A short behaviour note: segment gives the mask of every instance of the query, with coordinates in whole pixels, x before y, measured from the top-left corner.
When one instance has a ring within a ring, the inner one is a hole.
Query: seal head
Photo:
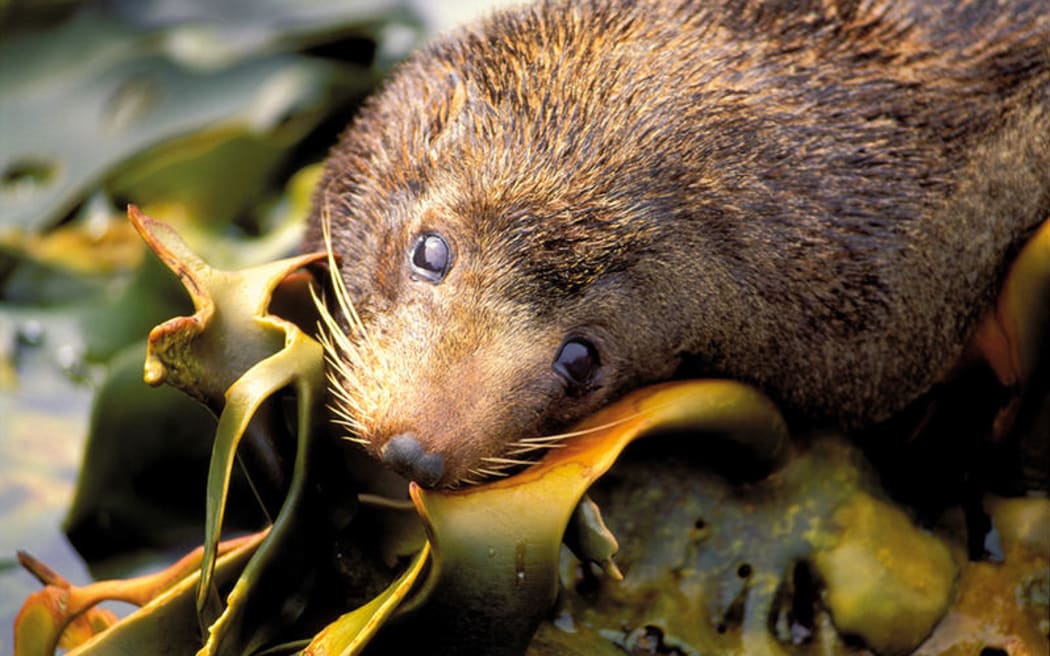
[[[810,0],[798,8],[759,0],[677,1],[558,0],[506,12],[436,42],[408,61],[366,105],[332,152],[318,193],[307,246],[320,245],[327,224],[348,312],[328,325],[332,404],[353,438],[407,476],[429,486],[458,486],[505,474],[563,439],[565,427],[635,387],[673,377],[679,371],[741,379],[760,387],[785,408],[816,423],[851,428],[883,420],[918,398],[957,360],[970,331],[989,304],[1011,252],[1050,211],[1050,19],[1044,0],[952,3]]]

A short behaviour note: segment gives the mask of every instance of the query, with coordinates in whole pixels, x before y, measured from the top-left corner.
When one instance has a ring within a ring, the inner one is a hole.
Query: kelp
[[[120,649],[157,653],[159,635],[192,636],[162,645],[170,654],[367,654],[427,652],[448,654],[601,653],[847,654],[861,644],[878,654],[953,654],[977,644],[1013,654],[1045,653],[1048,574],[1046,540],[1050,503],[1043,499],[985,501],[1004,547],[1004,563],[971,562],[966,549],[966,527],[950,520],[930,531],[889,496],[860,448],[840,435],[792,434],[776,406],[753,387],[725,380],[679,381],[638,390],[585,420],[575,438],[516,475],[453,492],[406,486],[410,502],[350,443],[333,439],[325,427],[323,354],[307,319],[288,320],[273,313],[273,294],[307,295],[309,279],[301,269],[330,255],[312,254],[234,272],[212,269],[166,227],[131,209],[132,223],[190,293],[196,312],[159,325],[152,333],[144,372],[151,383],[170,382],[219,413],[208,483],[205,543],[191,571],[182,560],[163,577],[171,593],[137,598],[144,609],[119,622],[92,609],[99,593],[71,606],[49,602],[69,586],[32,563],[47,587],[27,602],[17,624],[17,656],[49,655],[68,625],[67,645],[96,634],[69,652],[80,656]],[[262,443],[293,452],[290,481],[268,532],[221,557],[220,539],[230,471],[254,423]],[[1009,300],[1049,290],[1050,224],[1023,251],[1009,277],[993,320],[1009,338],[979,352],[1007,354],[1026,380],[1039,380],[1046,336],[1045,305]],[[121,584],[100,584],[93,590],[119,590]]]
[[[236,10],[233,23],[214,24],[223,3],[182,4],[173,12],[171,3],[21,2],[0,2],[0,295],[0,511],[0,620],[9,628],[23,598],[33,591],[36,582],[19,568],[14,551],[27,547],[75,582],[133,574],[147,562],[166,561],[200,541],[205,477],[214,424],[207,411],[174,389],[152,390],[141,381],[142,355],[149,328],[190,308],[181,285],[146,247],[124,215],[131,201],[176,227],[197,252],[225,268],[240,268],[284,256],[300,241],[316,164],[362,97],[392,63],[417,45],[428,29],[415,8],[399,3],[303,3],[275,0]],[[237,531],[255,531],[265,518],[238,471],[228,523]],[[285,490],[279,487],[268,500],[279,505]]]
[[[904,472],[939,502],[917,510],[886,475],[898,451],[879,460],[862,437],[789,432],[776,406],[752,388],[730,381],[691,381],[644,389],[603,410],[579,428],[597,428],[513,477],[455,492],[414,489],[329,432],[323,405],[324,366],[313,336],[309,276],[298,269],[320,255],[274,262],[298,243],[317,169],[303,166],[321,153],[302,149],[326,123],[343,125],[350,106],[419,37],[420,21],[398,2],[266,2],[231,15],[218,3],[189,3],[173,16],[162,2],[112,2],[108,12],[72,12],[75,0],[50,3],[70,18],[45,33],[5,31],[0,47],[0,251],[0,390],[16,387],[26,342],[47,341],[72,377],[91,378],[88,362],[105,362],[85,465],[67,526],[81,549],[101,526],[93,553],[169,544],[188,527],[161,528],[188,512],[204,520],[203,547],[156,576],[75,586],[27,554],[20,560],[45,586],[27,599],[16,625],[16,654],[194,654],[504,653],[509,654],[854,654],[860,652],[1008,656],[1048,653],[1050,420],[1050,223],[1033,236],[1010,270],[998,302],[979,330],[962,369],[991,371],[996,408],[990,425],[951,421],[930,457]],[[987,433],[998,452],[1014,450],[1020,465],[1005,474],[1014,493],[1042,489],[1034,499],[981,495],[961,511],[959,490],[939,488],[936,467]],[[21,435],[69,431],[35,408],[2,421]],[[141,382],[145,333],[175,314],[154,333],[146,368],[148,381],[173,383],[190,396],[149,392]],[[242,467],[258,502],[247,511],[230,508]],[[0,29],[34,11],[32,2],[0,3]],[[97,601],[120,598],[142,607],[121,620]],[[159,512],[142,479],[180,499]],[[131,225],[113,208],[127,199],[161,222],[136,214]],[[969,417],[957,398],[948,396],[934,415]],[[922,446],[924,436],[893,426],[888,437]],[[186,454],[210,459],[210,473],[192,468]],[[268,518],[269,529],[258,534],[245,516]],[[986,517],[985,535],[971,526],[974,513]]]

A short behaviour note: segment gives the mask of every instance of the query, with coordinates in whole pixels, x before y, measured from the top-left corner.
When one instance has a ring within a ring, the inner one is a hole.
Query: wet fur
[[[852,428],[883,420],[907,405],[947,372],[993,295],[1011,255],[1030,230],[1050,214],[1050,17],[1045,0],[928,2],[766,1],[635,2],[585,0],[549,2],[501,14],[437,41],[406,62],[362,111],[329,157],[307,244],[319,245],[322,214],[330,217],[342,279],[375,348],[370,372],[358,367],[335,380],[355,388],[357,436],[378,450],[389,436],[408,429],[450,461],[446,485],[498,473],[483,460],[523,450],[524,439],[560,429],[629,390],[680,372],[738,378],[757,384],[789,409],[816,422]],[[558,346],[573,331],[596,342],[604,364],[592,390],[569,395],[549,368]],[[449,277],[437,286],[410,280],[406,263],[412,239],[422,228],[441,231],[453,245],[455,259]]]

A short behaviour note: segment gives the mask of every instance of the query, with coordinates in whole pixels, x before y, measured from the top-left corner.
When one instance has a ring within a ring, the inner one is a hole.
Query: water
[[[0,628],[0,656],[13,653],[13,621],[25,598],[42,586],[19,566],[16,559],[16,550],[27,550],[76,585],[89,583],[91,578],[83,561],[66,539],[61,529],[61,522],[71,500],[85,442],[93,390],[91,384],[71,376],[64,368],[77,363],[61,362],[61,354],[77,348],[76,339],[59,337],[56,332],[36,340],[22,340],[19,345],[6,351],[14,356],[16,375],[14,387],[0,389]],[[23,321],[0,307],[0,322],[8,328]],[[0,335],[12,336],[12,330],[0,330]]]

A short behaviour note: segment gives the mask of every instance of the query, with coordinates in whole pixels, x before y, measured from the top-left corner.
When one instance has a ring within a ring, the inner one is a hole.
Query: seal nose
[[[445,468],[444,457],[438,454],[426,452],[413,433],[406,432],[393,436],[382,448],[381,456],[383,463],[390,467],[399,473],[422,486],[429,488],[435,486],[443,476]]]

